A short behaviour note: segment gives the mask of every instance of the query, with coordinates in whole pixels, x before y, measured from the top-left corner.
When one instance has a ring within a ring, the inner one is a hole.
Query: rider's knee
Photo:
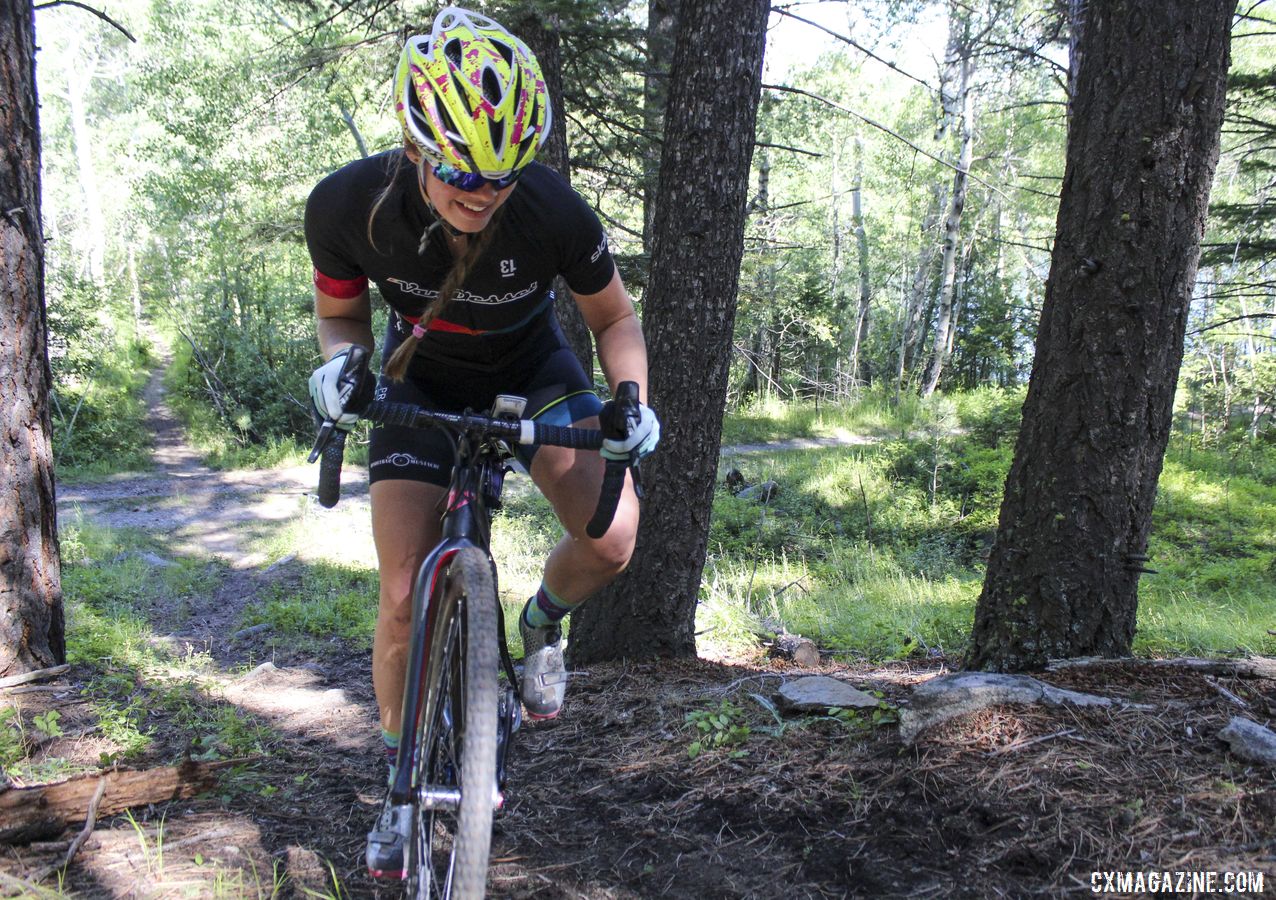
[[[626,569],[633,555],[636,537],[636,528],[623,521],[617,520],[603,537],[590,542],[590,549],[600,568],[616,576]]]

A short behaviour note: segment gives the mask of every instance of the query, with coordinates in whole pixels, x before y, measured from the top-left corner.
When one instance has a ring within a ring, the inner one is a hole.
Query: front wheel
[[[425,693],[419,728],[415,783],[417,810],[409,864],[409,896],[417,898],[481,898],[484,894],[497,786],[498,673],[497,601],[490,560],[477,548],[463,548],[450,561],[430,599],[431,615]]]

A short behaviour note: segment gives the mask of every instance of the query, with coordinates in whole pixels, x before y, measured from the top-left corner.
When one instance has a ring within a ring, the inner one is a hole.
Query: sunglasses
[[[470,192],[478,190],[488,184],[498,191],[513,185],[522,175],[524,169],[517,169],[499,178],[488,178],[479,174],[460,170],[445,163],[441,163],[432,169],[434,176],[446,185],[464,192]]]

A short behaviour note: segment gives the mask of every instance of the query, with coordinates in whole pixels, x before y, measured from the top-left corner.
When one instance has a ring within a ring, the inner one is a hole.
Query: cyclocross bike
[[[360,416],[371,421],[411,427],[440,428],[453,438],[456,457],[443,517],[442,540],[423,562],[413,586],[410,655],[405,677],[403,729],[389,803],[411,806],[412,831],[407,847],[407,890],[412,898],[479,898],[484,894],[494,811],[503,805],[508,749],[521,720],[517,675],[506,644],[503,614],[496,588],[496,567],[490,552],[490,520],[499,507],[512,444],[535,444],[597,450],[605,437],[624,437],[638,410],[638,385],[627,381],[618,387],[613,417],[599,430],[547,425],[521,418],[520,398],[501,396],[489,415],[443,412],[403,403],[371,402]],[[329,508],[337,503],[345,434],[328,421],[322,424],[310,461],[322,457],[318,492],[321,505]],[[637,486],[636,461],[609,460],[597,509],[586,531],[592,537],[601,537],[610,525],[628,470],[633,469]],[[356,373],[363,359],[347,360],[347,369]]]

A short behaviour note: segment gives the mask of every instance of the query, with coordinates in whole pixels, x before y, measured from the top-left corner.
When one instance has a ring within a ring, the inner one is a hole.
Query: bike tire
[[[463,548],[449,562],[430,604],[439,603],[432,627],[429,652],[441,664],[433,667],[434,684],[425,686],[436,700],[426,700],[419,736],[416,776],[418,805],[410,854],[409,895],[421,899],[475,900],[484,896],[497,786],[498,676],[500,662],[497,628],[498,611],[491,562],[478,548]],[[459,804],[455,810],[431,810],[419,801],[426,785],[460,788]]]

